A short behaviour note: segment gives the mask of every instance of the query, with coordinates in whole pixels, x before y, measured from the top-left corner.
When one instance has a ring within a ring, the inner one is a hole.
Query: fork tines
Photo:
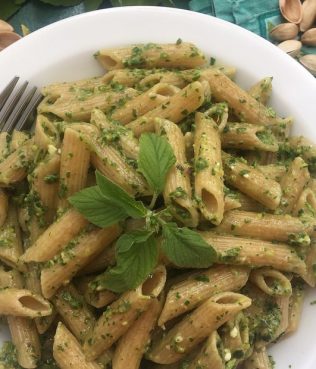
[[[12,132],[13,129],[22,130],[26,125],[28,118],[39,103],[43,96],[38,92],[36,87],[28,88],[29,82],[24,82],[21,86],[17,86],[20,77],[15,76],[8,84],[0,95],[0,132]]]

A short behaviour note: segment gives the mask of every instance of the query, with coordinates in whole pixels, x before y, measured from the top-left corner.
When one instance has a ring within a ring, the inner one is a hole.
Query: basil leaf
[[[157,135],[152,133],[146,133],[141,136],[140,141],[140,148],[138,160],[138,167],[139,169],[146,179],[148,183],[155,193],[158,194],[163,191],[167,174],[169,170],[176,161],[172,148],[166,138]]]
[[[103,1],[104,0],[85,0],[83,1],[84,5],[86,11],[90,11],[95,10],[99,8]]]
[[[165,223],[162,227],[163,240],[162,243],[162,249],[169,260],[179,267],[192,268],[205,268],[210,266],[216,259],[217,254],[213,247],[207,244],[204,240],[198,233],[187,228],[180,228],[174,223]]]
[[[124,210],[130,217],[135,218],[140,218],[145,217],[148,211],[141,201],[137,201],[132,197],[125,191],[117,185],[108,179],[104,176],[98,171],[96,171],[96,180],[102,194],[104,198],[110,202],[114,205]]]
[[[127,290],[133,289],[139,286],[150,274],[158,262],[158,250],[157,243],[154,237],[153,232],[145,230],[138,230],[122,235],[116,243],[117,265],[104,273],[104,274],[97,279],[95,284],[97,290],[108,289],[114,292],[121,293]]]
[[[114,205],[103,197],[100,190],[98,186],[94,186],[81,190],[83,191],[78,192],[69,198],[68,197],[68,201],[88,220],[92,223],[102,228],[109,226],[127,218],[128,216],[126,212],[122,209]]]

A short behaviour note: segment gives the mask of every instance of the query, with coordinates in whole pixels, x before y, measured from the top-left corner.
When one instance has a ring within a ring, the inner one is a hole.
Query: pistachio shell
[[[312,46],[316,46],[316,28],[312,28],[308,30],[302,35],[301,40],[304,45]]]
[[[311,28],[313,25],[314,21],[316,18],[316,0],[305,0],[302,6],[302,19],[300,23],[300,31],[304,32]]]
[[[302,56],[299,60],[301,64],[315,76],[316,76],[316,55],[314,54],[309,54],[311,55],[306,55]]]
[[[275,40],[278,41],[282,41],[294,39],[297,36],[298,32],[298,27],[296,24],[290,23],[283,23],[278,25],[271,29],[270,33],[270,37]]]
[[[289,55],[293,57],[297,56],[301,50],[302,44],[300,41],[294,40],[288,40],[279,44],[278,47]]]
[[[0,32],[0,50],[4,49],[5,48],[15,42],[21,38],[21,36],[13,32]]]
[[[302,16],[302,5],[300,0],[279,0],[279,4],[280,10],[284,18],[290,22],[293,23],[297,24],[301,22]]]
[[[6,22],[0,19],[0,32],[13,32],[14,30],[12,26]]]

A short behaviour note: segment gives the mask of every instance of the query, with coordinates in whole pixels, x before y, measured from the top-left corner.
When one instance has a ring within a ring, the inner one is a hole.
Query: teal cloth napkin
[[[179,8],[188,9],[198,12],[215,16],[238,25],[251,31],[265,38],[269,39],[269,29],[274,26],[284,21],[279,11],[279,0],[181,0],[174,0],[175,6]],[[24,24],[33,31],[55,21],[74,15],[82,13],[86,10],[82,3],[78,5],[69,7],[54,7],[45,3],[36,1],[29,1],[23,6],[19,12],[10,19],[10,22],[19,33],[21,23]],[[316,54],[316,48],[303,48],[303,53],[312,53]],[[107,8],[111,7],[109,0],[104,0],[100,8]]]

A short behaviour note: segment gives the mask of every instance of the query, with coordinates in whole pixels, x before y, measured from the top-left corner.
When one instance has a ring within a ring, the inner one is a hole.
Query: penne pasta
[[[311,235],[313,231],[313,223],[306,221],[304,221],[299,218],[288,215],[276,215],[272,214],[243,211],[238,209],[239,210],[233,210],[225,213],[222,223],[217,227],[215,229],[216,232],[224,232],[233,234],[238,236],[249,237],[270,241],[277,241],[286,242],[291,241],[295,234],[307,235]]]
[[[251,87],[248,92],[250,96],[251,96],[256,100],[263,104],[263,105],[267,105],[267,103],[270,97],[272,90],[272,81],[273,77],[265,77],[252,86]]]
[[[17,269],[21,271],[25,271],[26,269],[25,265],[19,259],[23,252],[21,232],[17,217],[16,207],[10,204],[9,207],[6,219],[3,225],[0,229],[0,260],[9,266]]]
[[[225,126],[221,136],[222,143],[222,147],[226,149],[253,150],[258,150],[270,152],[278,152],[278,144],[276,139],[271,131],[263,126],[259,125],[244,123],[230,123]]]
[[[180,42],[175,44],[157,44],[153,43],[141,44],[127,47],[112,49],[102,49],[96,53],[96,57],[102,66],[107,70],[119,69],[125,67],[156,68],[177,68],[181,69],[194,68],[205,64],[205,57],[201,51],[193,44],[184,42]]]
[[[114,141],[117,142],[122,149],[124,153],[128,158],[137,159],[139,152],[139,144],[138,140],[134,137],[133,132],[125,127],[118,123],[108,119],[102,111],[98,109],[94,109],[91,114],[91,123],[96,125],[101,131],[102,141],[106,142],[110,144]]]
[[[224,212],[224,195],[223,170],[221,152],[221,144],[220,137],[217,126],[212,119],[208,119],[201,113],[196,113],[195,118],[194,156],[195,164],[195,177],[194,181],[195,193],[195,197],[201,212],[205,218],[214,224],[219,224],[222,220]]]
[[[301,157],[296,157],[290,165],[286,173],[282,178],[280,183],[282,191],[282,197],[280,203],[280,212],[287,214],[291,214],[296,203],[305,186],[306,186],[309,180],[310,176],[307,165]]]
[[[12,184],[16,183],[22,180],[26,177],[28,168],[33,161],[37,151],[37,147],[34,143],[34,139],[29,139],[20,147],[5,158],[0,164],[0,186],[7,187]]]
[[[201,78],[209,82],[213,97],[218,101],[226,101],[233,111],[240,119],[241,121],[245,121],[253,124],[257,124],[267,126],[274,125],[282,123],[282,119],[277,117],[275,112],[271,108],[267,108],[248,93],[242,89],[235,83],[220,71],[215,69],[208,69],[201,72]]]
[[[41,273],[41,286],[44,297],[48,298],[52,297],[61,286],[70,282],[71,278],[75,276],[79,270],[89,263],[118,237],[121,231],[120,226],[115,225],[102,229],[95,229],[89,230],[80,235],[69,243],[60,253],[46,263]]]
[[[207,300],[195,310],[172,328],[162,339],[157,342],[153,342],[152,346],[147,356],[150,360],[160,364],[169,364],[174,363],[180,360],[214,331],[240,311],[250,306],[251,300],[247,297],[243,295],[231,292],[224,292],[215,295]]]
[[[304,287],[302,283],[298,280],[296,280],[292,285],[292,294],[290,297],[289,304],[288,321],[288,325],[285,333],[288,334],[295,332],[298,328],[302,313],[305,293]]]
[[[155,122],[156,131],[161,135],[164,134],[173,150],[176,160],[176,162],[170,169],[167,176],[163,193],[165,204],[170,206],[170,211],[176,219],[188,226],[193,227],[197,226],[199,218],[195,205],[192,199],[192,191],[188,169],[188,165],[185,152],[185,145],[184,138],[179,127],[175,124],[167,120],[159,119],[157,118]]]
[[[59,208],[66,208],[68,204],[67,198],[85,187],[87,179],[88,170],[90,162],[90,153],[84,142],[83,142],[78,132],[70,128],[66,128],[64,134],[63,145],[62,143],[60,162],[59,187]]]
[[[266,241],[244,238],[233,236],[227,236],[217,235],[212,232],[200,232],[200,234],[205,240],[208,243],[214,247],[218,254],[218,260],[222,263],[246,265],[258,267],[269,266],[281,271],[298,273],[300,275],[305,275],[306,271],[306,265],[294,248],[282,243],[274,243]]]
[[[50,148],[58,148],[60,145],[60,139],[58,131],[56,125],[43,115],[38,115],[36,121],[35,126],[34,143],[41,149],[46,151]]]
[[[271,369],[273,368],[269,357],[265,347],[260,348],[262,349],[256,349],[249,358],[245,361],[244,366],[245,369]]]
[[[166,271],[164,267],[157,267],[152,276],[135,290],[125,292],[120,298],[109,306],[107,308],[98,320],[91,334],[87,337],[83,346],[83,349],[88,360],[94,360],[115,343],[119,338],[123,336],[134,323],[142,312],[146,311],[150,307],[153,298],[158,297],[164,286],[166,279]]]
[[[93,327],[96,320],[92,312],[88,307],[85,301],[72,284],[70,284],[60,289],[54,297],[53,300],[54,305],[58,313],[67,327],[77,339],[80,342],[82,342],[86,336]]]
[[[138,369],[143,355],[146,351],[150,343],[150,335],[158,318],[162,305],[161,301],[154,299],[148,308],[135,322],[119,341],[116,347],[112,362],[112,369]]]
[[[189,369],[195,369],[200,367],[204,369],[225,369],[226,361],[224,355],[224,350],[222,341],[216,330],[210,334],[202,348],[194,358],[193,360],[189,360],[186,367]],[[230,361],[228,361],[227,364],[228,365]]]
[[[132,99],[123,106],[115,109],[111,115],[111,119],[119,121],[123,126],[130,122],[145,114],[149,111],[166,102],[172,96],[180,90],[176,87],[166,83],[157,83],[152,87],[148,90]]]
[[[269,209],[274,210],[279,206],[281,199],[281,189],[280,184],[273,180],[266,178],[262,172],[248,165],[239,158],[236,158],[226,153],[222,153],[225,180],[240,191],[257,201]]]
[[[177,123],[202,105],[206,97],[208,97],[210,93],[208,84],[195,81],[190,84],[166,100],[163,104],[148,112],[142,116],[126,125],[134,132],[136,137],[139,137],[142,133],[154,131],[154,118],[158,118],[167,119],[175,123]]]
[[[15,288],[8,288],[0,291],[0,315],[10,315],[24,317],[28,317],[33,318],[41,316],[47,316],[52,313],[52,309],[48,301],[47,301],[40,296],[35,294],[28,290]]]
[[[282,273],[276,270],[269,268],[262,268],[253,270],[250,274],[249,280],[255,285],[259,288],[265,293],[272,296],[290,296],[292,293],[292,288],[290,280]]]
[[[95,362],[89,361],[86,359],[79,342],[77,340],[63,324],[59,321],[54,339],[53,351],[53,355],[60,369],[71,369],[75,368],[86,369],[100,369],[104,366],[101,366]]]
[[[51,259],[77,235],[89,224],[80,213],[73,209],[70,209],[58,219],[37,239],[33,245],[26,250],[21,259],[25,262],[29,262],[33,261],[40,262],[47,261]]]
[[[242,267],[218,265],[199,273],[193,273],[183,280],[177,283],[173,284],[168,292],[164,306],[158,321],[158,325],[162,326],[168,321],[184,313],[192,310],[201,304],[207,299],[216,294],[221,292],[236,291],[240,290],[246,283],[248,279],[249,271],[247,268]]]
[[[8,197],[4,190],[0,188],[0,228],[3,226],[7,217],[9,204],[8,201]]]

